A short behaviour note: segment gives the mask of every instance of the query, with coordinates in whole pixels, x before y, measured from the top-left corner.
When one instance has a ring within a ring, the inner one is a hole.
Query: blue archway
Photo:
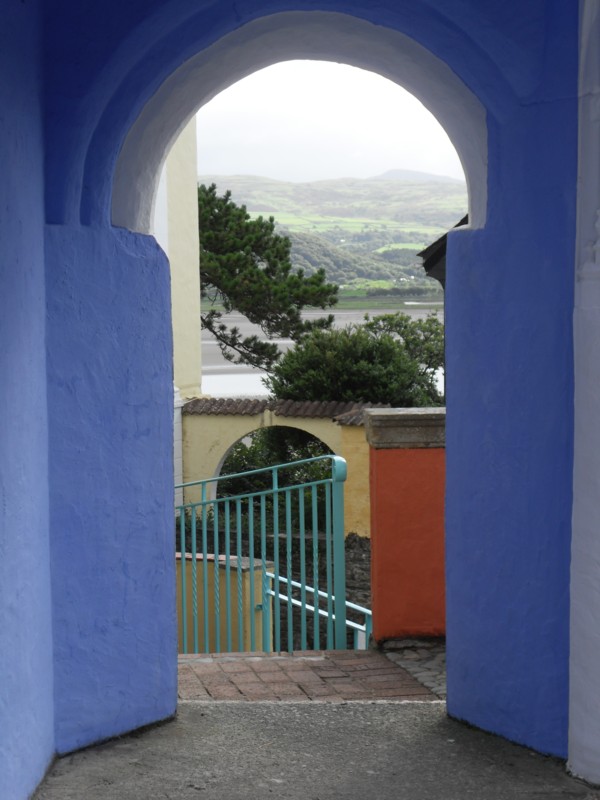
[[[48,248],[53,264],[71,241],[90,268],[89,280],[109,257],[120,277],[119,296],[128,297],[129,327],[143,326],[150,317],[156,338],[168,319],[168,296],[155,288],[164,268],[150,238],[111,227],[110,221],[144,233],[160,166],[169,146],[196,107],[237,78],[283,57],[341,58],[374,69],[411,87],[445,124],[463,159],[471,189],[472,213],[481,228],[461,230],[449,238],[447,304],[448,382],[447,475],[449,711],[458,717],[554,754],[566,753],[568,646],[568,572],[571,454],[571,348],[572,272],[560,268],[572,253],[574,238],[574,194],[552,191],[548,183],[566,186],[575,174],[576,138],[572,100],[576,70],[576,30],[567,26],[569,15],[549,15],[547,36],[562,40],[563,64],[544,61],[547,44],[497,21],[490,40],[488,13],[462,14],[458,2],[443,13],[424,3],[373,9],[340,0],[333,10],[303,12],[299,3],[292,12],[287,4],[237,7],[211,6],[209,26],[204,11],[175,3],[168,26],[158,28],[152,15],[99,68],[84,100],[68,113],[70,131],[85,111],[88,124],[75,147],[56,146],[51,153],[75,167],[56,177],[48,164],[53,190],[47,214],[85,224],[76,234],[59,227],[49,235]],[[136,363],[120,374],[103,406],[127,390],[127,380],[142,387],[151,346],[155,365],[159,338],[141,344]],[[73,352],[55,345],[66,330],[63,295],[50,289],[52,364],[73,363]],[[74,667],[70,663],[59,699],[67,729],[75,712],[70,693]],[[167,358],[153,375],[165,402],[150,413],[167,410]],[[556,102],[536,103],[535,98],[547,95],[541,75],[552,82]],[[98,322],[103,329],[118,312],[108,308]],[[117,424],[102,431],[106,444],[119,433]],[[86,742],[67,734],[64,749]],[[559,244],[548,237],[549,229],[564,231]],[[72,270],[68,279],[80,281],[80,293],[90,290]],[[573,47],[568,53],[563,40],[570,29]],[[561,135],[540,138],[546,127]],[[82,680],[92,667],[81,664]],[[525,655],[530,648],[538,655],[534,661]]]
[[[0,670],[2,729],[10,732],[0,772],[12,797],[27,796],[55,750],[64,752],[169,716],[175,709],[175,617],[170,532],[173,495],[170,456],[172,405],[168,263],[144,227],[158,166],[178,128],[193,111],[188,88],[177,80],[206,56],[219,71],[208,93],[277,58],[317,55],[310,36],[288,29],[290,52],[252,52],[253,31],[275,49],[291,13],[305,25],[318,14],[334,50],[319,39],[319,58],[339,57],[402,81],[413,65],[403,46],[430,58],[430,85],[415,89],[448,127],[457,120],[453,138],[463,158],[479,223],[449,237],[447,298],[448,386],[447,465],[448,707],[451,714],[549,753],[566,755],[573,427],[572,325],[577,163],[578,5],[552,0],[488,0],[326,0],[156,0],[92,3],[70,0],[32,0],[3,10],[0,29],[2,174],[0,326],[4,326],[0,389],[4,446],[0,466],[0,521],[18,532],[3,543]],[[472,129],[475,113],[455,114],[459,95],[481,111],[485,125]],[[237,42],[241,61],[216,57]],[[476,170],[469,154],[470,131],[482,168]],[[136,162],[135,146],[153,158]],[[26,519],[27,541],[15,523]],[[167,86],[173,97],[160,107]],[[159,109],[176,109],[168,120]]]

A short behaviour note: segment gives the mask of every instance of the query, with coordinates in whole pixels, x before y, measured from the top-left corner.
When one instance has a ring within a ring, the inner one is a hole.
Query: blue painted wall
[[[447,293],[447,491],[448,707],[450,714],[546,752],[566,757],[568,711],[569,585],[573,410],[572,317],[577,153],[576,58],[577,20],[565,8],[547,14],[545,30],[547,55],[540,66],[540,83],[510,114],[489,121],[490,146],[488,222],[485,231],[450,236]]]
[[[4,4],[0,29],[0,770],[0,798],[23,798],[35,788],[53,754],[53,683],[48,528],[47,437],[43,236],[43,168],[40,69],[40,30],[38,2]]]
[[[445,61],[487,107],[489,124],[489,210],[484,231],[455,233],[450,239],[447,311],[448,345],[448,466],[447,533],[449,710],[453,715],[548,752],[565,755],[568,675],[568,577],[571,495],[572,401],[571,325],[574,241],[576,149],[577,5],[551,0],[382,0],[375,5],[365,0],[244,0],[198,4],[196,0],[105,0],[45,0],[42,41],[37,2],[4,4],[0,29],[0,507],[0,715],[0,791],[19,800],[35,785],[55,747],[63,752],[170,715],[175,708],[175,619],[172,552],[172,385],[168,266],[153,240],[110,227],[111,174],[128,128],[161,81],[188,56],[250,19],[287,9],[345,11],[410,34]],[[42,243],[42,171],[44,163],[47,229]],[[43,128],[39,76],[44,72]],[[51,591],[48,561],[48,529],[50,533]]]
[[[96,221],[109,222],[111,174],[125,134],[147,101],[166,78],[188,58],[248,21],[287,10],[334,11],[352,14],[373,23],[398,29],[422,43],[449,65],[495,114],[509,112],[519,93],[526,95],[540,82],[546,43],[545,32],[546,18],[557,1],[532,0],[524,7],[515,0],[500,5],[497,1],[389,0],[375,4],[364,0],[272,0],[198,3],[190,0],[131,2],[112,15],[90,0],[74,4],[58,0],[46,0],[47,43],[45,69],[50,84],[62,88],[48,98],[46,118],[47,151],[47,215],[50,222]]]
[[[174,500],[172,450],[173,395],[168,261],[154,239],[122,231],[47,226],[46,235],[48,322],[48,378],[50,502],[55,673],[56,748],[61,753],[172,715],[176,704],[176,624],[174,574]]]
[[[567,706],[569,521],[571,504],[572,348],[571,328],[575,201],[576,143],[577,14],[575,8],[559,2],[436,2],[397,0],[373,4],[349,0],[331,0],[318,8],[351,13],[409,34],[449,64],[488,109],[489,132],[488,222],[485,231],[459,234],[450,249],[448,301],[448,510],[449,708],[452,714],[548,752],[565,755]],[[169,18],[158,3],[132,4],[99,36],[105,11],[91,4],[68,16],[53,8],[52,29],[56,36],[47,69],[64,90],[48,108],[50,218],[106,223],[110,215],[110,178],[121,142],[135,116],[161,80],[196,50],[259,15],[290,9],[317,9],[314,2],[275,0],[202,6],[182,0],[169,5]],[[82,155],[64,135],[66,117],[71,132],[87,124],[87,137],[77,136]],[[112,48],[127,41],[129,46],[105,69]],[[69,69],[75,58],[82,66],[75,74]],[[68,104],[71,96],[85,97],[79,104]],[[84,21],[93,35],[85,37]]]

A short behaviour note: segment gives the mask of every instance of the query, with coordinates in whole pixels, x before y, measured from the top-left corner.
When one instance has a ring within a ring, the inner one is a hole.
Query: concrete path
[[[271,797],[280,800],[513,800],[599,800],[600,794],[566,775],[563,764],[448,719],[442,702],[355,701],[345,702],[182,702],[176,720],[153,729],[80,752],[57,762],[36,796],[36,800],[260,800]]]
[[[600,793],[566,775],[564,764],[448,719],[441,697],[445,695],[445,650],[442,642],[405,641],[389,643],[390,652],[314,652],[266,655],[262,653],[179,657],[179,708],[177,718],[147,731],[127,736],[58,760],[35,796],[35,800],[257,800],[270,797],[279,800],[458,800],[600,800]]]

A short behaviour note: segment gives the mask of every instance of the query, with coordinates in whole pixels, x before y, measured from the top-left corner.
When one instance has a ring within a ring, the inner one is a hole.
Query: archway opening
[[[109,310],[114,298],[103,299],[109,333],[97,341],[114,340],[120,324],[143,327],[143,303],[153,297],[160,326],[168,316],[168,286],[162,282],[158,292],[142,287],[144,300],[134,308],[137,286],[118,284],[119,278],[140,276],[155,243],[110,227],[109,221],[135,232],[148,233],[157,174],[170,142],[198,105],[226,83],[277,58],[322,57],[363,64],[407,84],[419,73],[418,92],[448,125],[463,159],[471,189],[472,225],[480,228],[486,207],[488,113],[495,212],[486,230],[454,235],[450,254],[460,271],[452,294],[453,331],[451,368],[466,380],[453,393],[453,409],[461,411],[461,422],[453,422],[449,445],[456,479],[448,494],[455,643],[454,711],[476,723],[554,752],[563,752],[566,677],[568,524],[564,522],[570,466],[570,342],[569,314],[572,193],[563,188],[574,185],[572,91],[573,22],[556,10],[532,9],[530,19],[541,33],[537,44],[530,41],[530,26],[512,27],[505,16],[469,15],[456,4],[446,11],[416,2],[407,17],[393,4],[360,7],[373,24],[341,14],[274,15],[249,23],[262,10],[251,3],[231,8],[212,3],[215,25],[182,26],[186,13],[200,23],[206,7],[187,13],[188,3],[162,4],[165,12],[179,9],[179,29],[165,32],[148,9],[149,26],[123,41],[90,78],[90,93],[74,92],[73,115],[63,94],[46,117],[51,144],[60,141],[63,114],[70,137],[57,154],[48,147],[49,221],[82,227],[74,231],[47,230],[46,252],[57,277],[49,293],[52,318],[64,318],[62,239],[91,273],[110,263],[115,282],[129,306],[121,317]],[[123,416],[137,457],[132,472],[140,478],[140,496],[166,506],[166,474],[149,483],[150,467],[161,459],[145,459],[138,447],[140,433],[165,424],[155,408],[168,409],[168,363],[143,350],[137,360],[159,382],[145,404],[138,402],[145,374],[123,370],[122,383],[137,391]],[[67,731],[64,708],[84,684],[100,695],[103,681],[89,681],[85,669],[67,659],[81,623],[67,590],[78,538],[72,537],[74,547],[53,549],[58,618],[69,617],[56,634],[57,727]],[[55,420],[79,414],[91,427],[85,446],[100,434],[118,392],[92,406],[57,398],[56,384],[75,397],[62,369],[68,357],[63,352],[50,393]],[[68,486],[70,457],[56,448],[52,472],[61,501],[68,492],[97,519],[106,508],[87,499],[103,498],[92,470],[88,486]],[[122,653],[136,639],[130,632],[143,613],[128,598],[126,627],[109,622],[110,645],[101,645],[102,652]],[[97,585],[94,611],[109,623],[103,603],[112,583],[128,570],[78,571]],[[200,49],[206,62],[194,64],[207,80],[191,91],[177,65]],[[108,492],[116,521],[134,493],[127,479],[124,490]],[[115,423],[98,449],[109,460],[125,437]],[[101,543],[110,565],[123,542],[123,523]],[[107,725],[93,727],[102,737],[117,732],[112,708],[122,706],[121,695],[106,708]],[[162,625],[169,627],[169,593],[164,589],[155,604]],[[104,686],[121,686],[122,662],[108,665]],[[523,296],[539,290],[533,327]],[[145,713],[126,716],[118,730],[149,721]],[[126,563],[140,575],[139,554],[131,547]],[[82,315],[76,292],[69,309],[79,322]],[[50,348],[60,336],[59,324],[49,325]],[[74,353],[76,369],[88,373],[83,354]],[[513,608],[518,625],[506,620],[505,607]],[[93,668],[94,652],[81,658],[84,667]],[[534,663],[526,663],[530,647],[540,654]],[[114,350],[102,349],[104,364],[109,364]],[[155,623],[153,635],[164,639],[162,626]],[[133,706],[146,700],[131,690]],[[491,609],[496,617],[484,618],[479,608]],[[562,42],[552,60],[543,55]],[[55,513],[53,523],[59,530],[64,519]],[[512,281],[523,295],[511,298]],[[540,136],[556,127],[560,137]],[[63,427],[56,425],[53,439],[59,441]],[[153,567],[163,556],[157,545]],[[394,33],[399,27],[414,39]],[[137,635],[141,644],[156,641]],[[93,308],[91,322],[102,316]],[[88,566],[84,555],[75,565]]]
[[[227,475],[255,470],[269,466],[311,459],[326,455],[334,455],[334,451],[323,441],[316,436],[301,428],[276,425],[255,430],[232,445],[224,455],[218,471],[218,475]],[[321,471],[311,471],[310,465],[300,465],[297,470],[289,472],[284,481],[289,485],[302,482],[313,475],[315,480],[321,476]],[[218,495],[223,496],[223,490],[230,495],[253,489],[244,480],[217,491]]]
[[[199,183],[216,184],[219,197],[231,191],[231,201],[248,209],[253,225],[258,217],[274,217],[276,233],[290,238],[292,267],[309,276],[324,268],[327,281],[338,286],[337,305],[322,309],[304,308],[301,316],[308,321],[334,313],[336,328],[364,323],[364,314],[401,312],[417,319],[431,313],[443,314],[443,294],[440,284],[427,276],[420,263],[419,252],[457,223],[466,212],[467,194],[459,158],[442,127],[413,95],[380,75],[343,64],[320,61],[287,61],[259,71],[231,86],[205,105],[197,115]],[[226,361],[222,357],[213,331],[203,330],[203,392],[218,396],[258,396],[268,394],[260,367]],[[257,335],[262,341],[266,335],[234,306],[220,321],[240,331],[242,338]],[[278,340],[279,351],[286,352],[294,343],[294,336]],[[219,309],[222,299],[208,279],[211,294],[205,306],[210,309],[215,294]],[[229,350],[230,357],[238,360],[238,352]],[[381,402],[376,395],[363,398]]]
[[[127,150],[130,140],[132,141],[136,138],[133,128],[122,151],[122,155],[117,168],[117,179],[115,185],[115,193],[113,197],[113,218],[114,220],[118,219],[118,215],[122,212],[126,215],[125,206],[131,199],[131,194],[129,194],[129,200],[124,200],[125,194],[121,191],[124,187],[121,181],[124,172],[122,171],[126,162],[123,155]],[[483,127],[475,125],[473,130],[469,133],[472,137],[471,144],[479,138],[479,142],[478,146],[482,146],[482,134],[485,140],[485,123],[483,123]],[[485,213],[485,205],[472,209],[472,213],[475,221],[480,223],[483,221]],[[467,162],[471,157],[471,166],[472,168],[478,159],[473,157],[473,151],[471,148],[470,155],[466,155]],[[144,225],[142,218],[138,216],[137,221],[133,224]],[[479,169],[478,178],[479,180],[484,174],[484,170]],[[128,191],[131,189],[131,182],[126,187]],[[481,190],[482,185],[478,184],[476,178],[475,182]],[[138,205],[138,211],[142,213],[142,209]],[[457,88],[455,84],[452,89],[457,90]],[[478,107],[476,103],[473,108],[477,109]],[[463,155],[465,157],[464,146],[463,147]],[[481,155],[481,147],[479,150],[479,155]],[[118,205],[122,202],[123,200],[123,205]],[[486,149],[484,145],[482,149]],[[478,167],[482,167],[480,163]],[[479,121],[481,124],[481,117]],[[136,154],[138,155],[139,150]]]
[[[483,227],[487,211],[487,126],[485,108],[474,95],[443,62],[409,37],[344,14],[319,12],[301,13],[289,12],[262,18],[243,26],[185,63],[170,76],[147,103],[127,133],[114,170],[114,179],[107,195],[82,200],[88,216],[105,215],[107,205],[114,224],[145,233],[151,228],[160,169],[170,148],[196,110],[236,81],[267,65],[299,58],[335,61],[369,70],[403,86],[422,102],[443,125],[457,150],[464,169],[469,190],[469,210],[472,228]]]

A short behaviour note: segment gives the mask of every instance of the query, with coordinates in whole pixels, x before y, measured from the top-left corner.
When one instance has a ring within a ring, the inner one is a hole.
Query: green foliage
[[[365,319],[363,325],[351,325],[339,330],[316,330],[305,336],[283,356],[266,380],[266,384],[275,397],[283,399],[354,401],[388,403],[396,407],[439,405],[443,403],[443,397],[436,388],[435,373],[444,363],[443,324],[433,315],[424,320],[414,320],[403,314],[388,314]]]
[[[429,315],[424,319],[414,319],[404,314],[397,313],[380,315],[372,318],[365,317],[365,328],[376,337],[387,336],[392,336],[397,345],[402,347],[414,363],[418,364],[420,373],[428,379],[434,380],[436,372],[444,366],[444,327],[435,314]]]
[[[242,441],[235,444],[228,453],[221,470],[221,475],[228,475],[325,455],[329,455],[333,452],[320,440],[303,430],[284,426],[276,426],[254,431],[248,438],[250,442]],[[316,462],[297,466],[292,469],[281,470],[279,474],[279,486],[289,486],[322,479],[331,473],[329,462]],[[218,496],[228,496],[267,489],[272,486],[272,478],[270,473],[263,473],[246,478],[242,477],[219,482]]]
[[[391,247],[388,249],[377,251],[377,256],[389,264],[393,264],[406,267],[415,265],[420,263],[418,254],[424,247],[415,248],[397,247]]]
[[[288,238],[275,233],[275,223],[272,217],[251,219],[245,208],[232,202],[230,191],[219,197],[214,183],[209,188],[202,184],[198,190],[198,201],[200,236],[200,270],[203,304],[202,323],[215,337],[225,358],[236,363],[245,363],[267,370],[271,369],[281,355],[277,345],[270,341],[262,341],[255,335],[244,337],[236,327],[229,328],[222,320],[223,312],[238,311],[259,327],[268,338],[290,338],[294,340],[312,330],[330,328],[333,319],[332,315],[308,322],[301,319],[301,310],[306,307],[326,308],[336,304],[337,286],[326,282],[324,270],[318,270],[308,277],[302,270],[293,270],[290,258],[290,243]]]

